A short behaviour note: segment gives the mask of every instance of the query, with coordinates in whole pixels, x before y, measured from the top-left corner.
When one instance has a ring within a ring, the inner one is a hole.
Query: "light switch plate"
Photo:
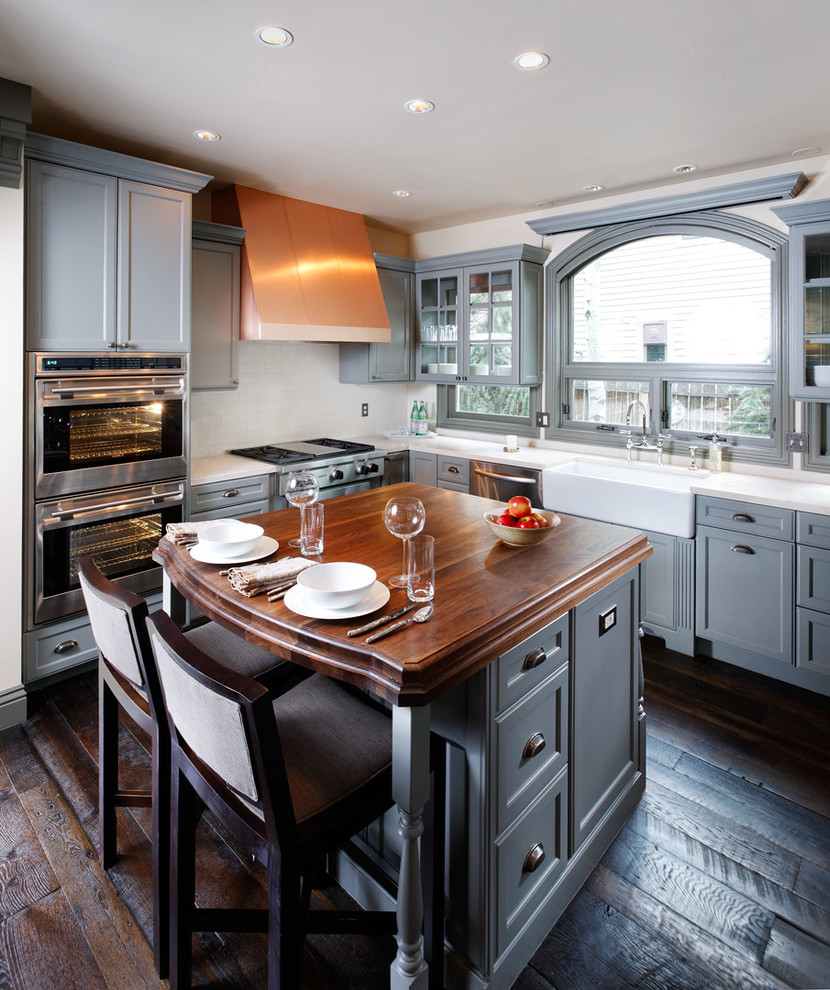
[[[792,452],[807,453],[807,439],[808,435],[802,432],[800,433],[785,433],[786,450]]]

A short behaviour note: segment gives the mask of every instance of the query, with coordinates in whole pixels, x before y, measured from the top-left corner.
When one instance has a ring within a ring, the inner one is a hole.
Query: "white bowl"
[[[815,385],[825,387],[830,386],[830,365],[818,365],[813,368],[813,370]]]
[[[457,364],[452,363],[443,363],[438,365],[440,374],[457,374]]]
[[[244,554],[252,551],[264,534],[264,529],[260,526],[235,520],[218,522],[214,525],[207,527],[199,533],[199,543],[212,553],[222,557],[232,557]]]
[[[493,370],[493,373],[496,375],[503,376],[512,375],[512,366],[500,365],[496,365]]]
[[[474,364],[470,366],[470,374],[478,376],[487,376],[489,369],[487,364]]]
[[[333,609],[346,608],[356,604],[369,593],[377,577],[375,570],[363,564],[350,562],[331,562],[309,567],[299,573],[296,584],[303,589],[303,594],[310,604]]]

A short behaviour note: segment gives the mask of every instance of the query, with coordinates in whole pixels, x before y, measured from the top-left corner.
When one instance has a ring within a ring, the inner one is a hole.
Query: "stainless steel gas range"
[[[326,499],[378,487],[383,484],[385,450],[376,449],[373,445],[325,438],[285,443],[230,450],[231,454],[252,458],[272,465],[276,469],[274,490],[270,502],[272,509],[284,508],[288,504],[284,496],[288,476],[292,471],[307,470],[316,477],[320,490],[319,499]]]

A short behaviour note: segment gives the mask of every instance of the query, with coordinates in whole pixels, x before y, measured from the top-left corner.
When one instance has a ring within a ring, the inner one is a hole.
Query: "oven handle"
[[[55,388],[51,389],[51,395],[57,396],[61,398],[72,397],[77,394],[87,394],[92,393],[104,399],[109,397],[120,398],[130,394],[141,396],[150,393],[154,396],[180,396],[184,394],[184,387],[179,384],[174,386],[157,385],[143,386],[128,385],[118,386],[110,386],[105,389],[93,386]]]
[[[59,520],[71,519],[125,506],[138,506],[143,505],[152,506],[169,502],[181,502],[181,494],[176,493],[171,494],[120,499],[116,501],[92,505],[87,505],[65,510],[58,510],[50,513],[51,518]]]

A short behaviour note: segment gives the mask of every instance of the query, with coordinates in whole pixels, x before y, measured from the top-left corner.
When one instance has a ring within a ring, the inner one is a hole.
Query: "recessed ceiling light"
[[[598,192],[603,190],[605,186],[598,184],[591,184],[583,186],[584,191],[593,193],[594,192]]]
[[[257,29],[255,36],[260,43],[269,47],[285,48],[291,45],[294,39],[292,34],[284,28],[273,26],[267,26]]]
[[[434,104],[428,100],[418,99],[407,101],[404,106],[405,110],[414,114],[430,113],[434,108]]]
[[[194,137],[205,142],[216,142],[221,140],[221,135],[210,130],[198,129],[193,132]]]
[[[412,196],[412,193],[409,191],[401,189],[393,191],[392,196],[399,198],[407,198]]]
[[[698,166],[693,164],[684,164],[673,167],[673,171],[678,174],[684,174],[692,172],[698,170]]]
[[[516,56],[513,61],[515,66],[521,70],[530,71],[540,69],[549,64],[549,56],[541,52],[529,51]]]
[[[817,154],[821,152],[821,148],[816,146],[809,146],[796,149],[791,154],[792,157],[797,158],[809,157]]]

